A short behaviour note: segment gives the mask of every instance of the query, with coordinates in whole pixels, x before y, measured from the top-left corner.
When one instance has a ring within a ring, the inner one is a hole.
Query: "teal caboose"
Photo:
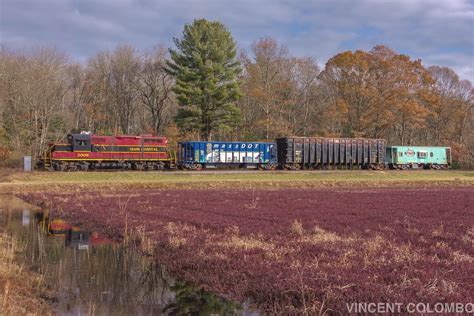
[[[402,169],[415,168],[436,169],[449,168],[451,165],[451,147],[421,146],[391,146],[386,148],[386,158],[388,166],[392,169]]]

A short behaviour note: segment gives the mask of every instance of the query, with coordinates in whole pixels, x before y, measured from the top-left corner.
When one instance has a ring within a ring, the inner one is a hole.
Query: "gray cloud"
[[[314,56],[321,63],[342,50],[368,49],[378,44],[385,44],[414,58],[421,58],[426,65],[438,64],[451,67],[464,79],[474,80],[474,3],[468,0],[418,0],[379,1],[375,0],[310,1],[268,0],[255,1],[209,0],[162,1],[150,0],[104,0],[100,1],[84,0],[1,0],[1,40],[6,47],[23,48],[35,45],[53,45],[82,62],[100,50],[112,48],[121,43],[129,43],[140,49],[146,49],[158,44],[172,45],[172,38],[180,35],[184,24],[201,17],[221,21],[230,28],[241,49],[249,50],[251,42],[265,36],[271,36],[288,46],[291,53],[300,56]]]

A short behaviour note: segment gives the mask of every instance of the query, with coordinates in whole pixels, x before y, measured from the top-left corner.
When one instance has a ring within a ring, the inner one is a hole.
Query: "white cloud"
[[[426,64],[439,64],[451,67],[458,72],[461,77],[474,81],[474,3],[467,0],[399,0],[393,1],[363,0],[355,1],[345,0],[335,1],[325,0],[315,1],[263,0],[259,1],[213,0],[202,1],[194,0],[175,1],[137,0],[104,0],[100,1],[84,0],[1,0],[1,19],[2,43],[7,46],[24,47],[31,45],[54,45],[76,58],[83,60],[102,49],[109,49],[120,43],[129,43],[140,49],[145,49],[160,43],[172,46],[172,38],[180,35],[184,24],[196,18],[219,20],[229,27],[241,48],[248,50],[253,41],[265,36],[270,36],[287,45],[293,54],[315,56],[319,62],[324,62],[333,55],[341,51],[351,49],[368,49],[380,43],[390,46],[400,52],[408,54],[413,58],[422,58]]]

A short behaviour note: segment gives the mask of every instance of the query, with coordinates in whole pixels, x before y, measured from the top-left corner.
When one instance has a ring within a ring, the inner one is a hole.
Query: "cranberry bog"
[[[251,303],[263,312],[293,314],[334,312],[347,314],[347,304],[365,302],[416,303],[471,302],[474,289],[474,186],[426,186],[420,188],[406,187],[312,188],[246,189],[242,188],[186,189],[97,189],[78,188],[75,192],[39,192],[21,195],[24,199],[50,209],[52,213],[78,225],[105,232],[111,238],[139,243],[143,252],[151,255],[177,276],[225,298],[243,303]]]

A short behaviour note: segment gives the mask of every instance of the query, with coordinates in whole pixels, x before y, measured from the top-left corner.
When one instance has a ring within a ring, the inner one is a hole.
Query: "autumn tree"
[[[173,81],[170,75],[165,71],[165,67],[167,55],[164,47],[160,46],[149,53],[145,53],[142,60],[139,76],[138,89],[139,99],[146,109],[153,131],[157,134],[162,134],[165,129],[173,110],[174,100],[172,91]]]
[[[466,80],[461,80],[455,72],[447,67],[432,66],[427,69],[434,80],[431,92],[431,99],[428,105],[430,109],[430,114],[427,121],[427,126],[429,130],[429,143],[439,145],[450,145],[453,149],[453,154],[457,159],[463,162],[467,162],[473,159],[474,148],[471,144],[473,138],[472,119],[474,104],[474,90],[472,84]]]
[[[245,133],[269,140],[282,135],[297,134],[306,135],[310,132],[312,110],[317,106],[314,104],[317,87],[317,77],[319,73],[319,69],[313,58],[297,58],[290,56],[288,49],[271,38],[264,38],[253,43],[252,48],[253,57],[249,57],[244,54],[240,57],[244,66],[243,85],[244,97],[239,104],[243,114],[243,124]]]
[[[288,118],[290,122],[290,128],[293,135],[312,136],[323,131],[319,128],[322,124],[320,119],[323,108],[323,103],[321,100],[321,91],[318,78],[320,73],[320,69],[316,61],[313,57],[304,57],[302,58],[292,58],[291,67],[289,75],[294,88],[293,101],[287,112]]]
[[[287,130],[282,122],[278,120],[280,109],[283,105],[282,95],[286,89],[290,89],[288,82],[283,77],[285,65],[288,61],[288,51],[286,47],[278,45],[276,41],[270,38],[265,38],[252,44],[252,51],[254,55],[254,62],[249,59],[244,59],[244,64],[247,76],[245,86],[247,97],[252,98],[252,102],[250,106],[258,108],[261,115],[259,120],[254,121],[256,127],[260,125],[264,127],[264,138],[267,140],[282,130]]]
[[[474,105],[473,103],[474,93],[472,84],[466,80],[460,80],[457,74],[451,69],[447,67],[432,66],[427,68],[435,83],[433,89],[435,98],[430,105],[431,114],[429,121],[429,126],[432,131],[433,141],[439,145],[448,139],[462,143],[468,130],[465,128],[468,123],[470,115]]]
[[[407,56],[399,54],[384,46],[377,46],[371,51],[343,52],[330,59],[320,77],[330,94],[328,98],[332,108],[343,114],[340,135],[345,136],[381,137],[393,135],[393,139],[402,144],[410,143],[413,139],[413,132],[424,125],[424,121],[428,112],[424,102],[429,92],[428,87],[432,81],[430,76],[419,60],[413,61]]]
[[[349,51],[338,54],[327,62],[325,68],[320,77],[328,93],[327,97],[329,104],[328,112],[333,113],[338,118],[338,122],[333,122],[334,126],[339,126],[340,130],[335,132],[341,136],[358,137],[380,137],[384,131],[391,123],[389,111],[389,105],[385,102],[388,96],[384,94],[384,84],[383,79],[388,77],[386,66],[383,62],[377,62],[375,58],[370,53],[363,51],[359,51],[353,52]]]
[[[84,109],[90,119],[88,125],[92,132],[107,134],[115,134],[120,133],[125,134],[136,133],[144,129],[144,125],[141,121],[145,119],[142,114],[139,100],[140,92],[140,81],[143,73],[141,57],[137,51],[132,47],[128,45],[119,45],[112,52],[106,51],[99,52],[88,61],[85,77],[86,83],[87,103]]]
[[[116,116],[113,105],[113,99],[109,83],[110,79],[110,53],[107,51],[101,51],[89,59],[85,68],[85,87],[88,100],[84,107],[85,114],[89,119],[86,127],[89,131],[100,134],[112,134],[118,127]]]
[[[133,47],[126,45],[116,48],[111,56],[110,67],[110,79],[109,83],[111,92],[115,105],[115,113],[116,113],[121,132],[127,134],[137,131],[137,126],[133,124],[133,119],[138,105],[137,102],[138,92],[137,87],[139,78],[140,64],[140,59],[137,53]]]
[[[88,89],[85,69],[81,64],[75,63],[67,67],[67,76],[69,80],[66,107],[67,107],[69,119],[72,124],[72,131],[91,130],[90,125],[90,116],[87,115],[86,108],[91,96],[87,93]]]
[[[2,112],[2,128],[5,132],[6,140],[9,146],[15,151],[37,157],[46,151],[48,141],[61,139],[69,128],[65,115],[65,98],[68,90],[67,63],[67,57],[54,49],[41,47],[32,51],[19,53],[3,50],[0,57],[2,66],[0,105]]]
[[[383,102],[387,104],[390,112],[393,116],[388,120],[393,124],[390,131],[395,137],[386,136],[391,139],[402,145],[411,144],[422,141],[417,132],[426,128],[426,119],[429,113],[429,107],[426,106],[432,96],[429,88],[433,81],[429,73],[423,66],[420,60],[411,60],[409,56],[397,53],[393,51],[387,53],[387,48],[380,46],[376,46],[371,52],[379,64],[384,63],[386,68],[383,72],[386,74],[386,78],[378,81],[384,85],[383,89],[378,90],[384,94]]]
[[[167,72],[175,78],[175,85],[173,89],[175,93],[180,106],[176,119],[178,126],[183,130],[198,130],[202,139],[209,140],[216,131],[233,129],[240,119],[239,109],[233,104],[240,98],[240,91],[237,77],[242,70],[236,56],[236,45],[229,31],[219,22],[212,22],[204,19],[200,19],[185,25],[182,37],[173,39],[177,49],[170,49],[171,60],[167,64]]]

